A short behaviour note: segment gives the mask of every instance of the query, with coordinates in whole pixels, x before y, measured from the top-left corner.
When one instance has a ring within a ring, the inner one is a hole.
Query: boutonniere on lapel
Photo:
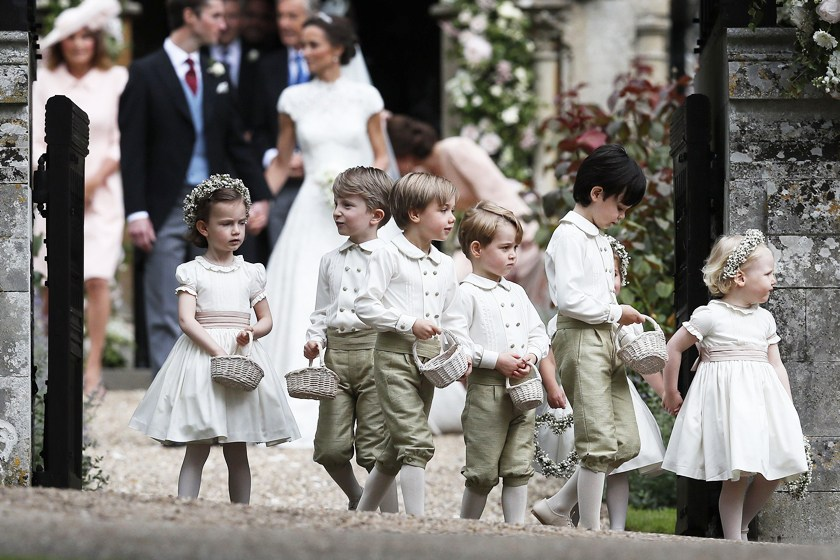
[[[207,71],[210,74],[218,78],[224,75],[226,71],[224,64],[219,61],[212,61],[210,65],[208,66]]]
[[[258,49],[250,49],[247,54],[247,60],[252,63],[256,62],[259,58],[260,57],[260,53]]]
[[[225,82],[220,82],[216,87],[216,93],[219,94],[223,94],[228,93],[229,89],[229,85],[227,81],[223,81]]]

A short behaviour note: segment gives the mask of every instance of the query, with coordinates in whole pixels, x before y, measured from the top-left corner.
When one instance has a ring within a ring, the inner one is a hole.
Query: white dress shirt
[[[469,344],[468,330],[459,299],[460,297],[452,259],[433,246],[427,254],[400,234],[371,256],[366,286],[355,300],[356,313],[360,319],[378,331],[393,331],[410,334],[416,319],[429,320],[441,327],[450,330],[464,344]]]
[[[355,311],[355,300],[364,285],[370,259],[373,252],[383,247],[385,242],[377,238],[357,245],[349,240],[337,248],[327,253],[321,258],[316,296],[315,310],[310,317],[311,325],[306,334],[307,341],[316,340],[323,349],[327,340],[327,328],[334,328],[341,332],[356,332],[360,330],[370,330],[370,327],[359,319]]]
[[[469,327],[469,335],[472,341],[473,363],[478,368],[495,369],[498,357],[502,353],[509,352],[517,354],[524,358],[528,354],[534,354],[538,362],[548,354],[549,340],[542,320],[522,287],[503,278],[499,282],[470,273],[460,284],[462,304]]]
[[[580,214],[570,210],[562,219],[552,236],[545,253],[545,263],[550,297],[557,307],[558,314],[592,324],[617,323],[622,314],[614,292],[614,257],[609,242],[596,226]]]

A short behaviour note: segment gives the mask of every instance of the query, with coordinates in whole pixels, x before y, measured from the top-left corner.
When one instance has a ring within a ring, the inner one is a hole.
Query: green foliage
[[[640,509],[629,507],[626,522],[626,530],[629,531],[649,533],[674,534],[676,519],[676,511],[674,508],[648,509]]]

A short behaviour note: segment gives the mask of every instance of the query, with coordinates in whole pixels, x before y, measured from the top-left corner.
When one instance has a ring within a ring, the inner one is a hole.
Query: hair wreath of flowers
[[[622,286],[626,286],[628,283],[627,276],[630,259],[630,257],[624,245],[612,236],[604,234],[610,245],[613,251],[614,256],[619,259],[619,270]]]
[[[765,238],[762,232],[757,229],[748,229],[745,233],[743,238],[728,257],[725,263],[721,277],[723,279],[734,278],[740,267],[756,249],[760,245],[765,244]]]
[[[224,188],[232,189],[238,192],[242,197],[246,208],[246,212],[250,210],[251,202],[250,193],[241,180],[234,178],[227,174],[215,174],[199,184],[185,197],[183,205],[184,215],[184,221],[190,228],[194,227],[197,220],[196,213],[199,203],[210,196],[217,190]]]

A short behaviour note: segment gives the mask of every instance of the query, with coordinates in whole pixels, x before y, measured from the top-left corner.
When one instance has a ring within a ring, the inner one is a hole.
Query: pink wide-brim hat
[[[41,48],[46,49],[81,30],[86,28],[92,31],[98,31],[107,28],[121,11],[120,3],[116,0],[85,0],[76,7],[65,9],[56,17],[53,28],[50,32],[41,42]]]

